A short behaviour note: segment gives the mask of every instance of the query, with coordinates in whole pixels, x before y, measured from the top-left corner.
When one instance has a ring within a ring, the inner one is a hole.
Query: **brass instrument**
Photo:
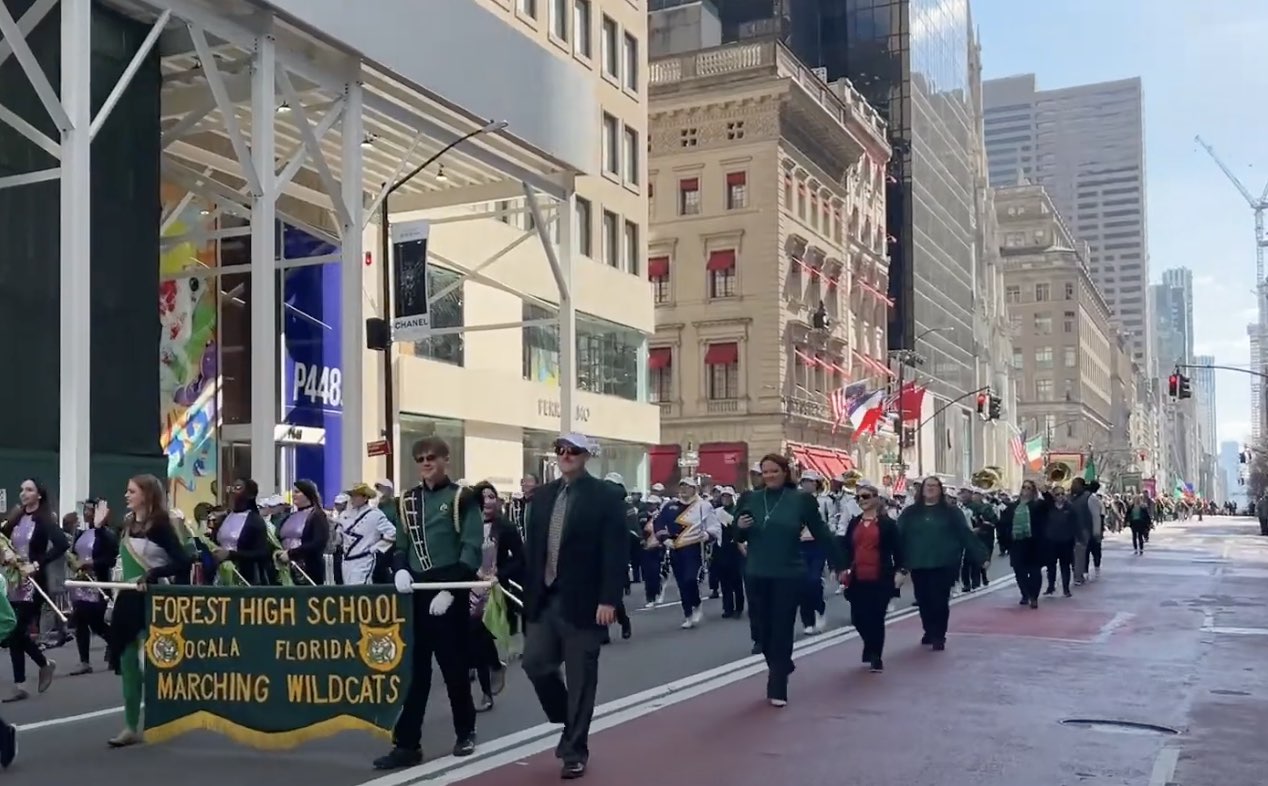
[[[1044,476],[1049,484],[1060,486],[1066,485],[1074,478],[1074,472],[1072,467],[1066,462],[1059,461],[1049,463],[1043,470]]]
[[[978,489],[989,492],[999,489],[1003,484],[1003,474],[998,467],[989,466],[983,468],[972,475],[971,480],[973,486]]]
[[[844,487],[848,489],[855,489],[863,477],[862,473],[856,469],[851,469],[842,474],[842,482]]]

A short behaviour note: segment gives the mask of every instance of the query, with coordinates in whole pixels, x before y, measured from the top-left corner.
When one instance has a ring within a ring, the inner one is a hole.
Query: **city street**
[[[1252,738],[1268,719],[1268,674],[1261,655],[1267,631],[1268,542],[1246,518],[1164,525],[1143,557],[1132,556],[1124,534],[1107,541],[1104,578],[1077,590],[1074,599],[1047,599],[1038,611],[1018,608],[1011,578],[955,601],[948,652],[938,656],[921,650],[909,598],[895,603],[885,676],[859,670],[857,643],[843,625],[846,605],[837,595],[829,600],[830,633],[800,640],[789,708],[774,710],[762,702],[763,668],[748,650],[747,623],[717,619],[718,601],[708,602],[708,623],[694,631],[682,631],[676,605],[634,613],[635,638],[605,648],[590,779],[614,786],[646,780],[649,760],[665,786],[723,779],[737,785],[770,781],[795,764],[806,783],[856,783],[847,774],[863,767],[868,784],[990,785],[1150,784],[1155,762],[1177,764],[1183,786],[1255,782],[1268,760]],[[120,727],[118,683],[110,674],[58,679],[45,695],[2,710],[23,727],[21,772],[37,767],[41,777],[67,781],[107,770],[122,780],[154,771],[180,773],[182,786],[219,786],[226,780],[258,784],[281,778],[308,786],[399,786],[417,781],[493,786],[557,781],[557,765],[549,754],[558,730],[546,725],[523,675],[515,667],[495,710],[480,717],[481,746],[475,758],[459,761],[445,755],[453,742],[442,689],[437,684],[423,741],[432,760],[413,770],[376,777],[367,764],[384,743],[352,733],[286,752],[253,752],[210,734],[192,734],[164,744],[111,752],[103,742]],[[1058,723],[1070,719],[1128,720],[1159,724],[1182,732],[1174,737]],[[992,575],[1006,573],[1006,559],[996,559]],[[71,651],[55,651],[68,669]]]

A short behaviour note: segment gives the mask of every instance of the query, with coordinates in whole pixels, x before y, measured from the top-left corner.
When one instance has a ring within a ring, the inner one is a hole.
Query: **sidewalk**
[[[919,645],[919,622],[911,617],[891,624],[885,675],[868,674],[859,663],[859,643],[854,639],[799,658],[787,708],[773,709],[763,700],[764,677],[756,676],[648,713],[592,735],[589,782],[610,786],[763,786],[792,780],[800,786],[1145,786],[1265,783],[1268,756],[1268,624],[1268,539],[1251,539],[1252,524],[1225,520],[1170,526],[1157,534],[1145,557],[1133,556],[1122,539],[1107,543],[1104,578],[1077,589],[1073,599],[1045,598],[1037,611],[1019,606],[1012,584],[953,606],[948,651],[936,654]],[[558,782],[559,763],[546,751],[480,773],[489,763],[474,762],[430,783],[461,783],[465,786],[531,786]],[[1171,727],[1177,734],[1061,722],[1080,719],[1122,721]]]

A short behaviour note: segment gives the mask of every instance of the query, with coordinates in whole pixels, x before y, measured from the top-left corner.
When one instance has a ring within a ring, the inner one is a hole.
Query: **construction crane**
[[[1268,244],[1265,228],[1265,213],[1268,209],[1268,183],[1259,197],[1255,198],[1239,179],[1218,156],[1213,148],[1198,135],[1194,139],[1205,150],[1250,206],[1253,211],[1256,247],[1256,279],[1257,323],[1251,333],[1251,362],[1257,371],[1262,364],[1265,339],[1268,335],[1268,292],[1265,280],[1265,255]],[[1262,417],[1264,397],[1263,383],[1259,376],[1252,376],[1251,382],[1252,406],[1252,438],[1257,444],[1263,433]]]

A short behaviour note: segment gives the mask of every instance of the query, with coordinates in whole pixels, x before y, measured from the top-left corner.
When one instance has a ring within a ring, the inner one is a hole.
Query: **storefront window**
[[[647,447],[639,444],[613,440],[598,440],[600,449],[598,455],[592,457],[586,468],[593,475],[600,478],[611,472],[619,473],[624,479],[627,490],[643,490],[645,483],[644,469],[646,465]],[[524,473],[537,475],[544,483],[556,478],[553,444],[558,435],[554,433],[525,429],[524,434]]]
[[[588,315],[578,314],[576,360],[578,390],[614,396],[633,401],[646,400],[646,396],[640,396],[640,353],[645,337],[638,331]],[[536,325],[523,327],[523,377],[531,381],[558,384],[559,372],[558,328],[554,325]],[[552,318],[553,314],[545,308],[532,304],[524,304],[523,319],[527,321]]]
[[[415,355],[459,366],[464,366],[464,348],[463,333],[454,333],[434,336],[414,342]],[[432,328],[458,328],[464,326],[464,309],[463,286],[458,285],[430,305],[430,323]],[[461,278],[459,273],[429,263],[427,267],[428,291],[434,295],[449,287]]]
[[[398,475],[398,487],[404,490],[413,486],[418,482],[418,471],[413,456],[412,450],[414,442],[420,439],[431,437],[439,437],[448,444],[450,451],[449,475],[455,481],[465,478],[465,434],[463,421],[414,414],[402,413],[399,421],[400,437]]]

